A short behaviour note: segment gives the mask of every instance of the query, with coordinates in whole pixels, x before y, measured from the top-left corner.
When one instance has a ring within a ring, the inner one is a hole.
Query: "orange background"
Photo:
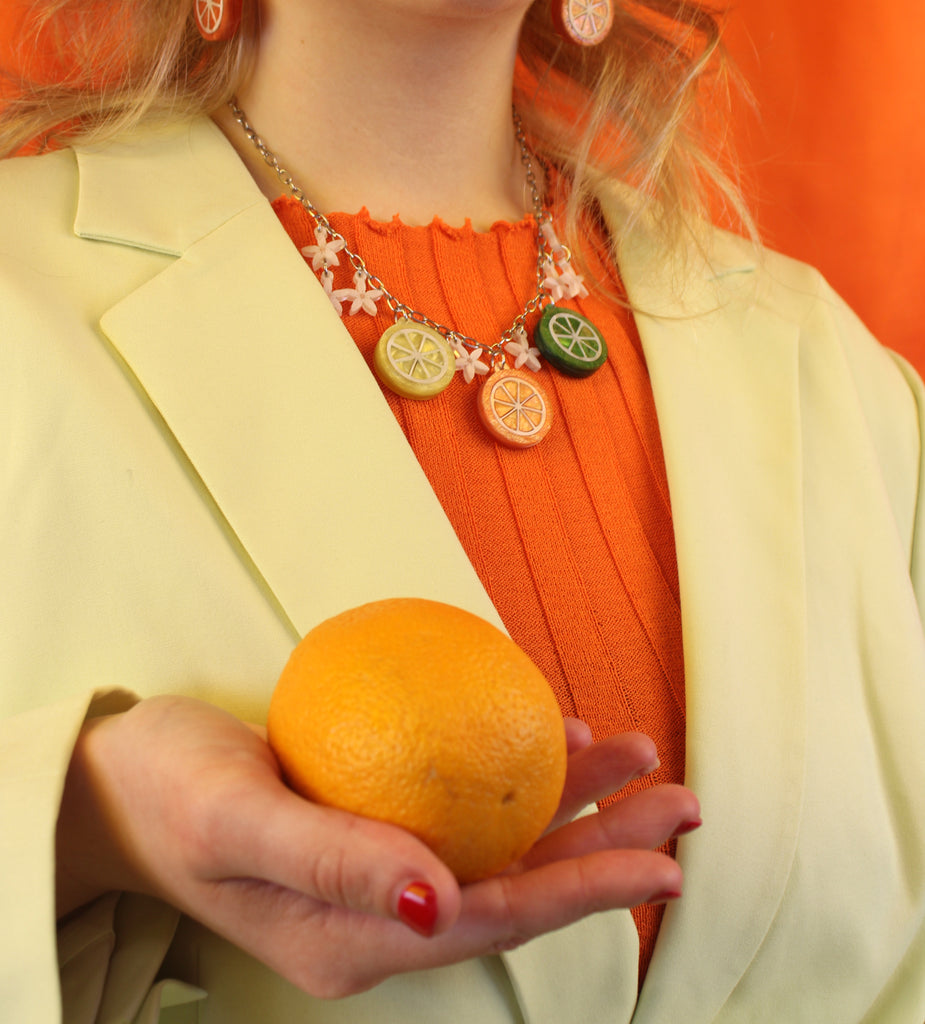
[[[732,131],[745,170],[748,192],[766,243],[818,266],[883,342],[907,355],[925,374],[925,154],[925,120],[921,112],[925,88],[925,1],[894,0],[879,6],[865,0],[736,0],[727,20],[726,42],[754,94],[758,112],[739,102]],[[10,64],[10,42],[23,0],[0,0],[0,67]]]
[[[733,58],[755,94],[758,116],[744,107],[738,113],[733,135],[748,178],[761,232],[768,245],[817,265],[884,344],[903,352],[925,375],[925,91],[925,1],[893,0],[878,5],[865,0],[735,0],[725,36]]]

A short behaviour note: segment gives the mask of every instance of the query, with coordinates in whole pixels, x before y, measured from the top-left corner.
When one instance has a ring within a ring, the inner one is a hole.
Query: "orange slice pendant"
[[[551,411],[547,396],[532,374],[513,369],[502,369],[489,377],[480,388],[478,403],[479,416],[487,431],[502,444],[517,449],[530,447],[540,442],[549,431],[552,421]]]

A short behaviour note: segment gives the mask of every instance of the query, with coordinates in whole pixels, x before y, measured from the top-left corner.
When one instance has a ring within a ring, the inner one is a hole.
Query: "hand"
[[[601,813],[569,822],[580,809],[654,766],[656,751],[648,738],[631,733],[592,746],[586,726],[567,722],[570,752],[568,778],[556,822],[525,858],[500,876],[460,888],[446,867],[423,844],[401,829],[309,803],[283,786],[276,761],[259,731],[208,704],[176,697],[146,699],[126,714],[87,723],[72,759],[58,826],[59,913],[107,889],[127,889],[157,895],[235,943],[308,992],[325,998],[359,992],[396,973],[446,964],[508,948],[594,912],[680,893],[682,872],[672,859],[651,850],[699,815],[696,798],[682,787],[660,786],[630,797]],[[401,896],[414,882],[432,889],[436,906],[432,939],[419,936],[397,918]]]

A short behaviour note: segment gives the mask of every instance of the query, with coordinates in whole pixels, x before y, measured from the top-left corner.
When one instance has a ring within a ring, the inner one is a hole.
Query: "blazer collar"
[[[687,717],[687,784],[700,796],[705,824],[701,832],[679,841],[679,860],[691,879],[681,902],[667,909],[656,952],[633,1020],[642,1024],[682,1018],[691,1024],[713,1020],[747,969],[773,919],[791,869],[802,808],[807,660],[799,393],[798,325],[783,318],[768,297],[751,250],[743,241],[716,231],[707,239],[708,251],[692,243],[673,260],[666,259],[644,219],[621,237],[630,214],[622,193],[604,207],[621,245],[620,269],[637,317],[655,397],[671,497],[677,549],[685,657]]]
[[[159,131],[148,128],[122,137],[99,148],[79,148],[77,154],[80,176],[75,232],[79,235],[177,256],[243,210],[263,202],[263,198],[246,169],[212,120],[201,118],[179,128],[173,124]]]
[[[80,153],[79,234],[179,257],[103,315],[102,328],[262,590],[297,636],[328,614],[379,597],[410,593],[456,603],[499,621],[365,364],[316,282],[222,134],[203,119],[185,128]],[[740,243],[718,234],[709,256],[692,245],[676,279],[645,219],[635,218],[629,193],[616,191],[600,199],[620,246],[620,271],[636,308],[659,417],[675,523],[686,665],[688,782],[702,800],[705,827],[679,843],[679,858],[690,876],[684,899],[669,909],[634,1020],[646,1024],[677,1018],[696,1024],[712,1021],[746,970],[774,916],[790,870],[801,811],[806,658],[796,326],[780,318],[763,296],[751,257]],[[530,945],[507,959],[512,973],[530,969]]]

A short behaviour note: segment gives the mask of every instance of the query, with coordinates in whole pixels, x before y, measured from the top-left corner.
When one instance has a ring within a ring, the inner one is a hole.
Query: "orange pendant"
[[[524,448],[533,446],[543,440],[551,427],[552,417],[547,396],[532,374],[512,369],[503,369],[490,376],[480,388],[478,403],[479,416],[488,432],[501,443],[513,448]]]

